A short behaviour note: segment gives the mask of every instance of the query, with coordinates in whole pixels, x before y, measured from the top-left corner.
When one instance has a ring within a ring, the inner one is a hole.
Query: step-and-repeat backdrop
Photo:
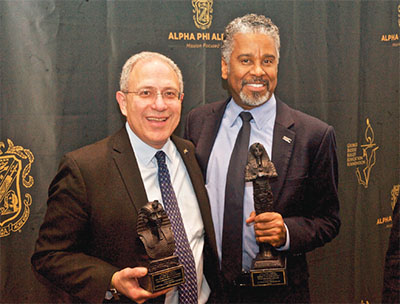
[[[338,237],[331,243],[309,254],[311,294],[314,302],[346,302],[371,303],[380,301],[383,278],[383,268],[392,219],[392,208],[399,194],[400,182],[399,58],[400,1],[329,1],[163,0],[97,1],[90,0],[42,1],[1,0],[0,5],[0,56],[1,60],[0,107],[0,211],[1,303],[58,302],[62,299],[45,281],[38,280],[31,269],[30,258],[46,208],[47,188],[56,171],[61,156],[66,152],[96,141],[114,132],[124,124],[115,97],[122,63],[132,54],[145,50],[161,52],[172,58],[182,68],[185,85],[185,94],[182,121],[190,110],[200,105],[226,98],[228,94],[223,86],[220,75],[220,47],[225,25],[234,18],[250,12],[267,15],[279,26],[281,35],[281,57],[279,67],[277,95],[289,105],[319,118],[334,126],[337,136],[340,177],[340,190],[342,227]],[[182,136],[182,122],[176,132]]]

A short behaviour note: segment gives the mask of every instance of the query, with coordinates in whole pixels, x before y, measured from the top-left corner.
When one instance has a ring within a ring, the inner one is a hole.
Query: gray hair
[[[124,91],[128,91],[128,86],[129,76],[134,66],[140,61],[147,59],[159,59],[163,61],[169,65],[173,69],[176,74],[178,78],[179,83],[179,87],[181,94],[183,91],[183,79],[181,71],[177,65],[171,59],[166,56],[156,52],[142,52],[134,55],[129,58],[125,63],[122,69],[120,80],[120,90],[124,92]]]
[[[262,15],[248,14],[241,17],[236,18],[227,25],[225,29],[224,36],[224,40],[221,47],[221,51],[222,57],[227,64],[229,64],[230,59],[233,49],[233,38],[235,34],[240,33],[260,33],[265,34],[269,36],[274,40],[277,54],[279,60],[280,41],[279,30],[277,26],[268,18]]]

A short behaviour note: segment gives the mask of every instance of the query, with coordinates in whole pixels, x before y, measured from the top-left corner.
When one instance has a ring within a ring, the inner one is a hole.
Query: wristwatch
[[[116,300],[120,300],[120,297],[121,295],[114,286],[113,282],[114,276],[118,273],[116,272],[115,272],[112,277],[110,283],[109,288],[106,292],[105,296],[105,300],[112,300],[112,299]]]
[[[105,298],[106,300],[110,300],[115,299],[113,300],[118,300],[120,299],[120,295],[122,295],[114,288],[110,288],[110,289],[106,291]]]

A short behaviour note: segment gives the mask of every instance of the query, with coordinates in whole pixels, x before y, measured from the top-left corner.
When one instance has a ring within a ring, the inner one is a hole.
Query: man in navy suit
[[[229,302],[253,303],[262,302],[310,302],[306,253],[329,242],[338,234],[340,225],[338,191],[338,169],[335,136],[333,128],[320,120],[291,108],[274,95],[277,82],[280,42],[279,31],[277,27],[270,19],[259,15],[249,14],[234,20],[226,27],[222,46],[221,75],[227,82],[231,96],[226,100],[204,105],[191,111],[186,118],[185,137],[193,142],[196,148],[196,156],[204,175],[211,206],[220,263],[224,275],[225,299]],[[256,215],[254,211],[253,189],[251,183],[245,183],[241,203],[243,210],[239,215],[241,222],[237,231],[233,232],[239,241],[231,243],[230,247],[223,249],[225,212],[237,208],[238,203],[226,199],[227,175],[242,174],[242,168],[237,168],[236,172],[228,173],[230,157],[242,125],[241,112],[251,113],[249,146],[257,141],[263,145],[276,168],[279,177],[271,183],[274,202],[274,212],[266,212]],[[287,258],[287,285],[283,286],[251,287],[248,274],[253,260],[259,250],[259,242],[267,242]],[[224,268],[224,258],[228,259],[238,247],[241,252],[241,259],[236,266]]]

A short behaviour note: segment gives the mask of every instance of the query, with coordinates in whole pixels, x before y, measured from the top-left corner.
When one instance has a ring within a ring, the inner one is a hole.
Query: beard
[[[240,93],[240,97],[243,103],[248,106],[254,107],[262,105],[264,103],[271,98],[272,94],[270,91],[269,93],[269,91],[264,94],[261,94],[257,92],[253,92],[252,94],[248,95],[241,91]]]
[[[253,92],[249,94],[245,93],[241,90],[239,95],[243,103],[244,104],[248,106],[254,107],[262,105],[264,103],[270,99],[273,93],[269,91],[270,85],[269,81],[254,79],[254,80],[249,83],[259,81],[260,83],[260,81],[265,83],[267,87],[267,92],[263,94],[262,94],[258,92]],[[250,82],[248,82],[244,80],[242,83],[242,87],[245,87],[243,86],[247,84]]]

